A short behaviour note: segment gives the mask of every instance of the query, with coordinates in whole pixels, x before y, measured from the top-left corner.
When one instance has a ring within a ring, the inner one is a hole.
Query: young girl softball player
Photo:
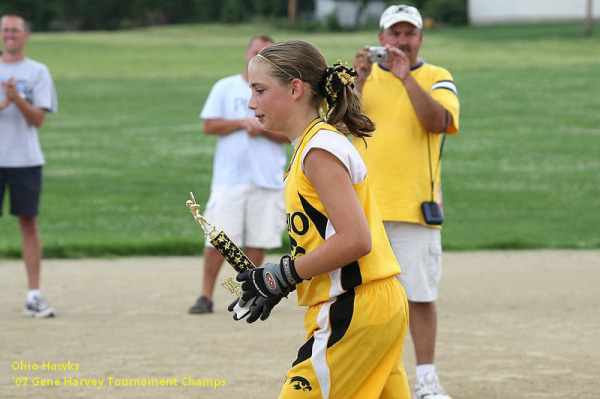
[[[283,257],[279,264],[267,264],[237,276],[244,291],[238,305],[252,304],[248,321],[267,318],[275,305],[292,290],[297,289],[299,305],[308,307],[305,318],[307,341],[299,350],[298,355],[287,376],[279,398],[377,399],[410,399],[410,393],[402,361],[402,347],[408,324],[408,309],[403,289],[395,276],[401,271],[388,242],[380,216],[370,190],[366,167],[345,133],[364,139],[374,130],[374,124],[361,111],[360,98],[353,89],[354,71],[339,63],[329,68],[321,52],[311,44],[300,41],[286,41],[265,47],[249,64],[249,82],[253,92],[249,105],[265,129],[285,133],[295,149],[285,180],[285,203],[292,253]]]

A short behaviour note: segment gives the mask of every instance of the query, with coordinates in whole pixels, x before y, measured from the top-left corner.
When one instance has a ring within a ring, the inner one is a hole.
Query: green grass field
[[[243,53],[250,35],[267,32],[277,40],[302,39],[318,45],[331,62],[340,59],[351,62],[356,49],[366,44],[377,44],[377,32],[333,33],[305,33],[280,30],[263,25],[210,25],[163,27],[115,32],[34,33],[27,47],[27,55],[50,66],[59,93],[59,113],[48,117],[40,135],[46,158],[41,226],[45,257],[72,257],[128,255],[193,254],[202,252],[201,235],[185,204],[191,190],[202,204],[208,199],[215,139],[204,134],[198,115],[213,83],[221,77],[240,72],[244,65]],[[443,177],[445,217],[443,240],[445,250],[464,250],[488,248],[600,248],[600,77],[600,42],[598,33],[586,40],[581,24],[444,29],[427,32],[421,53],[428,61],[447,67],[454,75],[461,99],[461,132],[445,142]],[[0,257],[20,257],[20,235],[15,218],[8,216],[7,200],[0,223]]]

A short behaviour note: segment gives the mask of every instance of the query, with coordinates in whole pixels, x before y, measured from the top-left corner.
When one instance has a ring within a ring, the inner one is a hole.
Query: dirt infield
[[[187,310],[197,296],[201,278],[201,261],[197,257],[177,258],[129,258],[90,260],[50,260],[44,262],[43,291],[59,316],[53,319],[37,320],[21,317],[25,286],[25,274],[21,262],[0,260],[0,398],[192,398],[209,399],[232,398],[276,398],[287,370],[304,340],[302,309],[297,306],[295,298],[285,300],[276,308],[268,322],[251,324],[234,322],[226,311],[230,296],[221,288],[217,289],[216,314],[200,316],[187,315]],[[444,274],[438,309],[440,314],[437,355],[437,366],[445,387],[455,399],[575,398],[596,399],[600,397],[600,290],[600,251],[489,251],[444,253]],[[409,338],[405,344],[405,363],[412,386],[414,375],[412,344]],[[221,276],[234,274],[224,267]]]

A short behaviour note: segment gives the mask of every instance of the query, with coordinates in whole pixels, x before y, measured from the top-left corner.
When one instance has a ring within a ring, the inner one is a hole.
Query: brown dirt
[[[21,317],[24,298],[25,276],[21,261],[0,261],[0,398],[202,398],[276,398],[287,370],[304,340],[303,311],[293,298],[282,301],[268,321],[251,325],[233,321],[225,309],[232,298],[221,288],[217,288],[216,313],[193,317],[186,312],[199,292],[202,261],[192,257],[49,260],[44,262],[43,292],[59,315],[53,319],[35,320]],[[444,274],[438,306],[439,320],[437,367],[444,386],[455,399],[571,398],[596,399],[600,397],[600,385],[597,373],[600,368],[600,294],[597,286],[600,279],[600,251],[543,251],[505,251],[451,252],[444,254]],[[164,379],[178,384],[160,387],[116,386],[118,382],[137,380],[148,382]],[[405,365],[412,385],[414,377],[414,357],[409,337],[405,343]],[[72,385],[91,379],[104,380],[102,388]],[[71,362],[71,370],[41,370],[59,366]],[[207,380],[224,382],[224,386],[205,386]],[[41,381],[61,384],[53,386],[34,386]],[[234,275],[230,268],[223,268],[221,276]],[[201,386],[183,386],[191,379]]]

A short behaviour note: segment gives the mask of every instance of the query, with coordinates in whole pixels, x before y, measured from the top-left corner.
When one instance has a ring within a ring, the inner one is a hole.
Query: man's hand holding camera
[[[411,76],[411,65],[410,60],[404,51],[396,47],[385,45],[386,48],[390,55],[390,64],[389,68],[393,75],[402,81],[404,81],[407,77]]]
[[[358,72],[358,76],[354,82],[356,90],[360,93],[367,78],[370,74],[372,69],[372,62],[370,61],[371,53],[369,50],[370,46],[367,45],[360,49],[355,56],[353,62],[353,69]]]
[[[354,69],[358,72],[358,77],[355,81],[355,86],[358,92],[362,92],[363,85],[367,78],[370,74],[372,69],[373,63],[380,62],[391,71],[394,76],[403,81],[410,76],[411,69],[410,60],[406,53],[402,50],[396,47],[390,46],[389,44],[382,47],[365,46],[358,51],[354,58],[353,65]]]

